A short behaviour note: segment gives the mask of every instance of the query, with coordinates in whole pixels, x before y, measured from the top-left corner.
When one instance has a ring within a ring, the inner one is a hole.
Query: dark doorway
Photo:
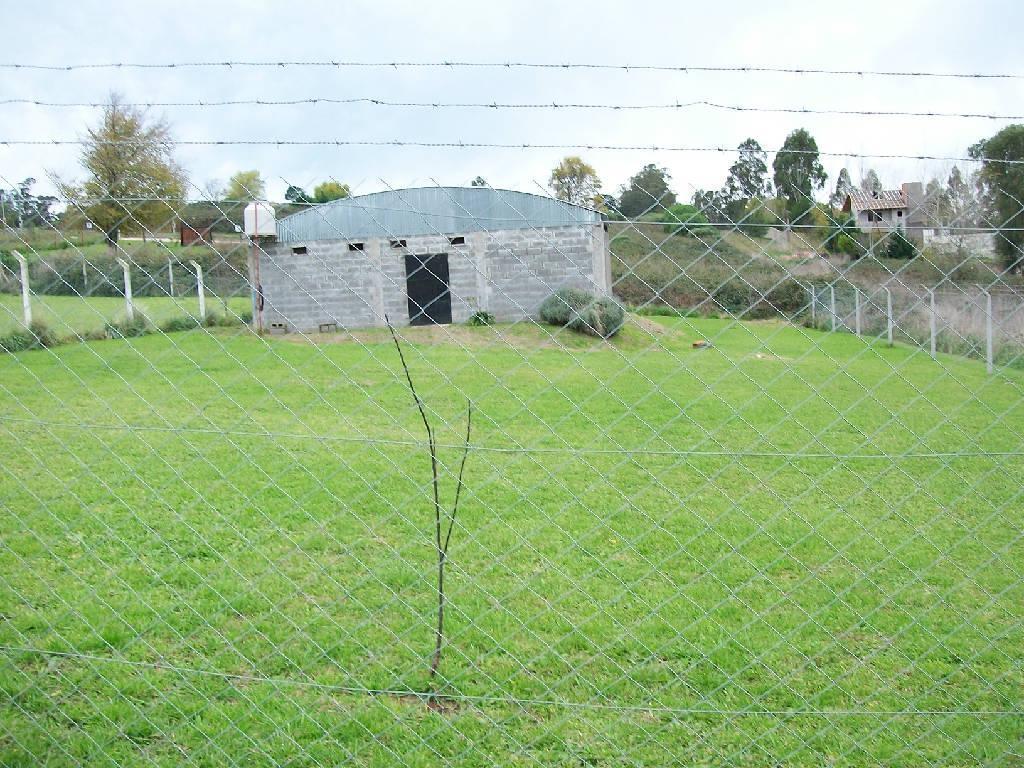
[[[405,261],[410,325],[447,324],[452,322],[448,254],[436,254],[434,255],[405,255]]]

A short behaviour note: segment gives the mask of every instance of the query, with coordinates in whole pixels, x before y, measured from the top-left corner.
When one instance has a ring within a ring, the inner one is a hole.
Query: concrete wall
[[[611,268],[603,224],[564,227],[473,232],[465,235],[465,245],[451,245],[447,236],[407,236],[405,248],[393,248],[389,239],[377,238],[363,241],[363,250],[349,250],[349,242],[336,240],[268,245],[259,257],[259,277],[264,299],[263,321],[267,329],[278,323],[290,331],[316,331],[324,322],[350,328],[383,325],[386,312],[394,324],[405,324],[409,321],[404,255],[448,253],[453,322],[463,322],[479,309],[489,311],[500,321],[512,321],[535,316],[542,301],[559,288],[572,285],[604,296],[611,292]],[[295,247],[306,247],[304,255],[292,252]]]
[[[869,211],[864,210],[857,213],[856,221],[859,228],[864,232],[869,232],[872,230],[890,230],[897,227],[906,228],[906,223],[904,220],[907,211],[903,211],[903,216],[899,216],[896,209],[885,209],[872,212],[882,218],[881,221],[869,221]]]

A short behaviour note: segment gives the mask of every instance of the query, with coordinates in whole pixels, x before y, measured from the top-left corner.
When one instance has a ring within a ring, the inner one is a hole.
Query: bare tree
[[[443,644],[446,595],[444,578],[446,561],[463,485],[464,470],[469,451],[472,419],[472,402],[467,397],[467,416],[465,441],[457,478],[455,497],[450,512],[442,512],[439,489],[439,476],[436,438],[422,402],[417,393],[398,338],[389,318],[385,316],[386,323],[395,344],[409,388],[419,412],[427,433],[432,477],[432,485],[435,531],[434,535],[437,558],[437,619],[435,633],[435,645],[429,669],[431,699],[427,701],[433,704],[434,682],[440,663]]]

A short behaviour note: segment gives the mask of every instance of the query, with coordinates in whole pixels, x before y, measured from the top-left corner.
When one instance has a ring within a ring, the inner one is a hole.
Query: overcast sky
[[[647,4],[518,0],[514,2],[199,2],[153,3],[80,0],[61,5],[10,4],[3,10],[2,61],[31,64],[309,59],[364,61],[507,61],[830,68],[1024,73],[1024,4],[1018,0],[862,2],[853,3],[759,2]],[[808,75],[617,72],[586,70],[302,68],[234,69],[89,70],[66,72],[2,71],[0,99],[102,101],[112,89],[137,102],[362,97],[405,101],[667,103],[706,100],[737,105],[799,108],[1024,113],[1024,80],[907,79]],[[962,156],[968,145],[1010,122],[981,119],[733,113],[699,107],[674,111],[424,109],[321,104],[288,106],[179,107],[152,110],[167,117],[178,140],[384,140],[567,144],[730,146],[752,135],[767,149],[777,148],[794,127],[807,127],[826,153]],[[280,199],[288,182],[309,188],[328,177],[349,183],[356,192],[425,184],[466,184],[479,173],[492,185],[537,192],[566,150],[481,148],[180,146],[178,156],[198,189],[239,169],[259,168],[274,199]],[[687,199],[695,188],[720,186],[733,155],[639,151],[581,150],[611,192],[648,161],[669,168],[676,191]],[[77,139],[100,110],[0,104],[0,139]],[[0,181],[9,184],[31,175],[41,180],[38,191],[48,190],[46,171],[81,177],[76,147],[0,146]],[[830,188],[840,166],[849,166],[855,180],[871,165],[888,186],[946,171],[948,163],[827,156]]]

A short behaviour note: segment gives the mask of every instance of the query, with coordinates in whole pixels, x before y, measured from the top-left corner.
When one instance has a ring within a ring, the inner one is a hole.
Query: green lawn
[[[153,764],[354,765],[1020,765],[1024,697],[1023,376],[1013,370],[986,377],[983,364],[770,323],[663,319],[664,334],[631,327],[611,345],[574,337],[564,350],[542,328],[493,328],[408,331],[407,355],[422,398],[438,423],[442,464],[456,464],[466,395],[473,399],[476,447],[466,467],[466,490],[451,550],[449,640],[440,671],[456,709],[434,713],[413,697],[364,691],[424,691],[434,610],[428,463],[419,419],[386,336],[372,331],[343,343],[312,344],[229,329],[87,343],[0,357],[0,698],[0,763],[7,765]],[[712,339],[713,349],[692,350],[697,337]]]
[[[123,297],[33,296],[32,301],[33,319],[43,321],[59,336],[73,336],[103,329],[108,322],[123,321],[127,315]],[[135,310],[143,315],[155,326],[174,317],[199,317],[198,297],[142,297],[133,299]],[[0,294],[0,336],[22,326],[22,304],[20,295]],[[236,315],[252,310],[249,297],[233,297],[228,300],[228,310]],[[207,296],[207,312],[215,314],[224,314],[224,303],[217,297]]]

